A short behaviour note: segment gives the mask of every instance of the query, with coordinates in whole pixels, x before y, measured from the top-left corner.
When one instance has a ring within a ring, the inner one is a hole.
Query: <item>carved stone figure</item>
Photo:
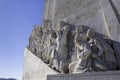
[[[87,38],[86,34],[82,34],[80,35],[81,39],[81,42],[78,44],[81,44],[77,47],[79,47],[80,50],[81,48],[81,52],[78,51],[79,55],[79,61],[76,67],[75,72],[75,73],[78,72],[78,73],[89,72],[93,71],[92,66],[92,62],[91,55],[92,51],[90,46],[87,40]]]
[[[41,43],[42,35],[43,35],[42,28],[40,26],[34,25],[33,30],[29,38],[29,43],[28,47],[31,51],[32,52],[36,54],[36,55],[40,57],[42,56],[38,53],[41,53]],[[40,44],[40,45],[36,45],[39,44]]]
[[[117,65],[114,54],[113,50],[109,44],[103,39],[96,36],[95,35],[95,30],[93,29],[88,29],[87,34],[87,35],[89,38],[90,39],[89,42],[91,46],[92,50],[92,56],[94,59],[94,69],[97,71],[102,71],[111,70],[115,70],[117,66]]]
[[[56,38],[57,44],[56,50],[58,57],[57,55],[58,60],[57,58],[58,66],[55,68],[61,71],[63,74],[64,72],[64,70],[63,69],[67,62],[67,46],[66,48],[67,42],[67,35],[69,30],[69,26],[67,25],[63,27],[63,29],[58,31],[57,40]]]
[[[48,52],[49,56],[48,54],[49,58],[49,66],[53,67],[53,62],[55,55],[55,50],[57,45],[56,41],[56,37],[57,37],[55,32],[52,30],[50,30],[49,41],[49,45],[50,43]]]
[[[78,50],[79,52],[79,47],[78,47],[80,42],[81,42],[80,36],[83,34],[84,34],[84,32],[82,26],[77,26],[76,29],[76,33],[74,41],[75,43],[75,51],[77,60],[79,60],[79,53]]]
[[[49,20],[45,20],[44,18],[42,27],[35,25],[29,39],[29,42],[28,49],[32,52],[38,57],[40,58],[51,67],[56,70],[62,73],[68,73],[69,70],[69,73],[79,73],[97,71],[103,71],[114,70],[118,69],[118,63],[120,63],[116,61],[116,54],[114,54],[116,50],[115,49],[114,45],[111,40],[105,39],[97,35],[96,34],[95,30],[88,27],[85,28],[83,25],[77,26],[75,31],[75,24],[74,26],[64,21],[60,21],[59,27],[59,31],[55,31],[51,28],[51,24]],[[118,56],[117,58],[119,58]]]
[[[79,59],[75,62],[73,62],[69,65],[69,69],[70,73],[81,73],[91,71],[93,71],[91,67],[92,66],[91,61],[91,48],[87,41],[87,38],[86,33],[83,32],[82,26],[80,26],[76,27],[75,44],[76,51],[77,55],[77,59]]]
[[[68,23],[63,20],[59,22],[59,29],[60,31],[63,30],[64,26],[68,25]]]
[[[42,48],[43,52],[42,53],[43,57],[42,58],[45,63],[49,64],[49,59],[50,55],[49,57],[49,52],[50,42],[49,44],[50,37],[49,39],[50,33],[50,26],[51,28],[50,24],[51,24],[49,20],[47,20],[43,19],[43,27],[42,25],[43,31],[43,35],[42,39],[43,43],[42,46],[43,44],[43,50]]]
[[[48,26],[49,28],[50,22],[51,21],[44,19],[43,19],[43,27],[47,28]]]
[[[76,29],[75,33],[76,33],[74,40],[75,47],[75,51],[73,55],[76,59],[76,61],[70,63],[69,66],[69,73],[73,73],[77,64],[77,63],[79,59],[79,55],[78,51],[80,51],[78,46],[80,41],[80,34],[84,33],[83,32],[83,30],[81,26],[77,26]]]

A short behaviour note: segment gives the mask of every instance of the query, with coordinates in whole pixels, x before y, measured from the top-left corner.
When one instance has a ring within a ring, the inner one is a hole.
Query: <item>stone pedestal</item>
[[[47,76],[47,80],[120,80],[120,71],[109,71],[107,72],[92,72],[88,73],[74,74],[67,74],[65,75],[66,74],[56,75],[49,75]]]

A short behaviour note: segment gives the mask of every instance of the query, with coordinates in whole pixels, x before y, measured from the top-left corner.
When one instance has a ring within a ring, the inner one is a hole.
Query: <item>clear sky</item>
[[[28,39],[29,35],[32,30],[34,24],[36,24],[40,25],[42,20],[43,10],[44,0],[0,0],[0,78],[16,78],[20,80],[22,80],[23,69],[24,53],[24,49],[28,44]]]

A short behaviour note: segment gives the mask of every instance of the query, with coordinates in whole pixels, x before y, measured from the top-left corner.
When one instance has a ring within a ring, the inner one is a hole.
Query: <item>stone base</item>
[[[56,75],[49,75],[47,76],[47,80],[120,80],[120,71],[108,71],[106,72],[94,72],[88,73],[74,74],[67,74],[65,75],[66,74]]]

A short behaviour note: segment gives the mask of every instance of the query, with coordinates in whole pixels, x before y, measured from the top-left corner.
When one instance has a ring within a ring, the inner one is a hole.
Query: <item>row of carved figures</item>
[[[39,32],[34,30],[31,35],[29,41],[30,39],[29,43],[28,48],[38,55],[38,57],[39,57],[52,68],[62,73],[79,73],[88,72],[105,71],[114,70],[118,69],[118,63],[119,63],[116,58],[116,52],[115,54],[113,47],[110,45],[112,45],[112,41],[109,39],[105,39],[97,35],[94,29],[90,28],[89,28],[85,31],[83,28],[83,26],[77,26],[73,33],[73,31],[68,23],[61,21],[59,26],[59,30],[55,31],[54,30],[50,28],[50,25],[48,21],[46,21],[43,26],[44,27],[39,27]],[[73,44],[69,39],[69,43],[68,40],[68,35],[69,35],[69,37],[75,36],[73,38]],[[67,48],[74,45],[73,49],[71,50],[70,48],[70,50]],[[37,49],[35,50],[32,49],[36,47],[34,46],[40,46],[35,48]],[[75,58],[73,61],[72,58]],[[73,34],[70,35],[70,32],[71,33]],[[72,45],[68,45],[71,44],[72,43]],[[38,28],[36,29],[37,30],[38,30]],[[37,43],[38,42],[40,43]]]

